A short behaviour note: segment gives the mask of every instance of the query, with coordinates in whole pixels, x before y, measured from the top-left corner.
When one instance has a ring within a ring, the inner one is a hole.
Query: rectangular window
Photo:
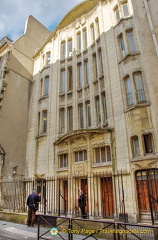
[[[60,109],[60,132],[63,133],[65,132],[65,109]]]
[[[81,32],[77,33],[77,50],[78,54],[81,53],[81,33],[79,33]]]
[[[116,22],[119,22],[120,18],[120,13],[118,7],[117,7],[114,9],[116,18]]]
[[[93,54],[93,72],[94,80],[95,82],[98,78],[97,64],[96,54]]]
[[[119,37],[119,41],[122,58],[123,57],[127,56],[126,55],[125,45],[123,36],[122,33]]]
[[[65,69],[62,69],[61,72],[61,92],[65,92]]]
[[[143,82],[142,78],[141,73],[135,73],[134,75],[134,79],[136,88],[136,92],[137,102],[140,103],[140,102],[144,102],[146,101],[144,88],[143,86]]]
[[[81,87],[83,86],[83,82],[82,71],[82,65],[80,62],[77,66],[78,70],[78,86]]]
[[[72,131],[73,129],[73,110],[71,106],[69,109],[68,107],[68,131]]]
[[[94,24],[91,24],[90,28],[91,32],[91,42],[92,44],[95,40],[95,35],[94,28]]]
[[[98,163],[107,162],[111,161],[111,156],[110,147],[108,146],[105,147],[95,148],[95,162]]]
[[[38,114],[38,136],[40,133],[40,111]]]
[[[84,124],[83,111],[83,104],[82,104],[80,105],[79,106],[79,128],[84,128]]]
[[[129,31],[127,31],[127,35],[129,48],[130,53],[135,53],[136,51],[136,49],[133,35],[133,31],[131,30]]]
[[[69,39],[68,42],[68,57],[72,57],[73,52],[71,51],[73,51],[72,44],[72,39]]]
[[[61,59],[65,59],[66,55],[66,44],[67,43],[63,42],[61,44]]]
[[[85,84],[89,84],[89,67],[88,60],[84,61],[84,74],[85,82],[84,80]]]
[[[83,151],[78,151],[74,152],[75,163],[76,162],[87,161],[87,150],[81,150]]]
[[[91,115],[90,102],[87,102],[86,105],[86,123],[87,127],[90,127],[91,125]]]
[[[63,154],[59,155],[59,162],[60,160],[59,165],[60,168],[64,168],[68,167],[68,154]]]
[[[97,18],[95,19],[96,27],[96,37],[98,38],[100,35],[100,30],[99,23],[99,19]]]
[[[103,75],[103,66],[102,57],[102,53],[101,49],[102,48],[98,49],[99,63],[99,76],[102,77]]]
[[[132,139],[133,149],[133,156],[139,156],[140,154],[139,145],[138,136],[134,136]]]
[[[147,134],[143,135],[144,141],[144,146],[145,154],[149,154],[154,152],[153,145],[153,138],[151,133],[149,134]]]
[[[46,133],[47,131],[47,111],[45,111],[47,110],[43,111],[43,133]]]
[[[47,60],[46,58],[47,62],[47,63],[45,64],[50,65],[51,61],[51,53],[49,52],[47,52]]]
[[[131,84],[131,79],[130,81],[129,75],[126,79],[125,83],[126,85],[126,91],[127,105],[129,106],[134,104],[133,95]]]
[[[41,79],[40,84],[40,97],[44,96],[43,95],[43,79]]]
[[[72,71],[72,66],[69,66],[68,69],[68,91],[72,90],[73,88],[73,84]]]
[[[99,96],[95,98],[96,110],[96,116],[97,124],[101,123],[101,118],[100,107],[100,103]]]
[[[122,3],[122,7],[124,16],[125,17],[129,16],[128,4],[126,3]]]
[[[107,120],[107,111],[106,98],[105,92],[103,92],[101,96],[102,97],[102,101],[103,113],[104,121]]]
[[[83,50],[86,50],[87,48],[87,30],[85,28],[83,31]]]
[[[45,79],[45,95],[48,95],[49,93],[49,79],[48,75]]]

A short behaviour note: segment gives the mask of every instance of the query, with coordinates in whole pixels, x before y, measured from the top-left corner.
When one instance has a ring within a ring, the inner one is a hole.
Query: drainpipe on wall
[[[147,0],[142,0],[143,2],[147,17],[148,21],[152,36],[155,47],[156,53],[158,57],[158,44],[155,32],[154,33],[154,29],[151,16],[148,6]]]

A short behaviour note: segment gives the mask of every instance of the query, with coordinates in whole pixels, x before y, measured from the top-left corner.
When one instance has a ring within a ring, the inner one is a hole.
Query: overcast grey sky
[[[54,29],[54,28],[69,10],[76,5],[81,2],[83,1],[81,0],[27,0],[0,0],[0,39],[1,39],[5,36],[7,36],[13,40],[15,40],[24,32],[25,24],[26,20],[29,15],[32,15],[34,17],[51,31]]]

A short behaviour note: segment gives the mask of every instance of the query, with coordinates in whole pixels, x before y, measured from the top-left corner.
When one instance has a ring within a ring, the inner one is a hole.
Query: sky
[[[0,41],[3,37],[7,36],[14,41],[20,36],[24,33],[26,19],[30,14],[51,31],[55,28],[69,10],[71,10],[74,6],[83,1],[84,0],[29,0],[0,0]]]

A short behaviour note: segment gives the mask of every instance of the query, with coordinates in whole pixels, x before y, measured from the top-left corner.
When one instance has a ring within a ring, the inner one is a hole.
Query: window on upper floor
[[[81,150],[79,151],[75,151],[74,154],[75,162],[80,162],[87,161],[87,150]]]
[[[61,69],[61,75],[60,79],[61,77],[60,84],[61,82],[60,89],[60,90],[63,94],[65,91],[65,84],[66,80],[65,69]]]
[[[94,24],[92,24],[90,25],[91,37],[91,43],[93,44],[95,40],[95,33],[94,28]]]
[[[47,52],[46,55],[46,65],[50,65],[51,63],[51,52]]]
[[[101,118],[100,105],[100,100],[98,95],[96,98],[95,96],[95,101],[96,115],[96,122],[97,124],[101,123]]]
[[[67,87],[68,91],[72,90],[73,88],[73,81],[72,70],[72,66],[69,66],[68,69],[68,86]]]
[[[78,81],[78,85],[79,87],[83,87],[83,77],[82,74],[83,76],[82,69],[82,65],[83,64],[79,63],[78,62],[77,67]]]
[[[95,82],[98,78],[98,73],[97,66],[97,62],[96,53],[94,53],[92,57],[93,57],[93,79]]]
[[[45,79],[44,91],[44,95],[48,95],[49,93],[49,76],[46,76]]]
[[[102,52],[100,47],[98,50],[98,58],[99,72],[99,77],[102,77],[103,75],[103,67],[102,56]]]
[[[41,121],[40,115],[40,111],[38,114],[38,136],[40,133],[40,119]]]
[[[120,21],[121,17],[120,19],[120,12],[118,6],[118,4],[114,9],[115,16],[116,22],[116,23]]]
[[[119,42],[119,45],[122,58],[123,57],[127,56],[126,55],[125,43],[123,34],[120,34],[118,38]]]
[[[127,31],[126,30],[128,44],[129,52],[130,53],[135,53],[136,52],[136,48],[133,34],[133,30],[132,29]]]
[[[73,53],[72,40],[73,39],[68,39],[68,57],[72,57]]]
[[[81,52],[81,32],[78,32],[77,35],[77,53],[80,54]]]
[[[40,81],[40,97],[44,96],[43,95],[43,77]]]
[[[88,60],[87,58],[84,62],[84,82],[85,84],[89,84],[89,65]]]
[[[154,146],[152,133],[148,133],[143,135],[144,147],[144,152],[145,154],[149,154],[154,153]]]
[[[136,95],[136,99],[137,103],[146,102],[145,90],[144,89],[142,77],[141,72],[135,72],[133,75],[135,85]]]
[[[68,167],[68,154],[66,153],[64,154],[60,154],[59,157],[59,168],[64,168]]]
[[[131,138],[132,148],[133,157],[139,156],[140,155],[139,142],[138,136],[134,136]]]
[[[97,163],[110,162],[111,160],[111,154],[110,147],[108,146],[103,147],[95,148],[95,162]]]
[[[133,91],[131,83],[131,80],[129,76],[128,75],[125,79],[125,81],[126,93],[127,105],[130,106],[134,104],[133,95]]]
[[[42,129],[43,131],[41,132],[46,133],[47,131],[47,110],[44,110],[42,114]]]
[[[79,128],[82,128],[80,129],[84,128],[84,123],[83,110],[83,104],[79,104],[78,109],[79,120],[78,118],[79,122]]]
[[[61,43],[61,60],[65,59],[66,55],[66,42],[64,41],[62,42]]]
[[[129,15],[129,10],[127,1],[122,1],[121,4],[123,13],[123,17],[128,17]]]
[[[91,125],[91,113],[90,102],[88,102],[90,101],[86,102],[85,107],[86,105],[86,127],[90,127]]]
[[[100,37],[100,33],[99,20],[98,18],[95,19],[96,33],[96,38]]]
[[[103,120],[106,121],[107,119],[107,107],[106,100],[106,96],[105,92],[102,92],[101,96],[102,100],[102,104],[103,114]]]
[[[73,129],[73,109],[74,108],[70,107],[68,109],[68,131],[72,131]]]
[[[65,131],[65,109],[63,108],[59,110],[61,111],[59,113],[60,123],[60,133],[64,133]]]
[[[83,30],[83,50],[86,50],[87,48],[87,29],[85,27]]]

